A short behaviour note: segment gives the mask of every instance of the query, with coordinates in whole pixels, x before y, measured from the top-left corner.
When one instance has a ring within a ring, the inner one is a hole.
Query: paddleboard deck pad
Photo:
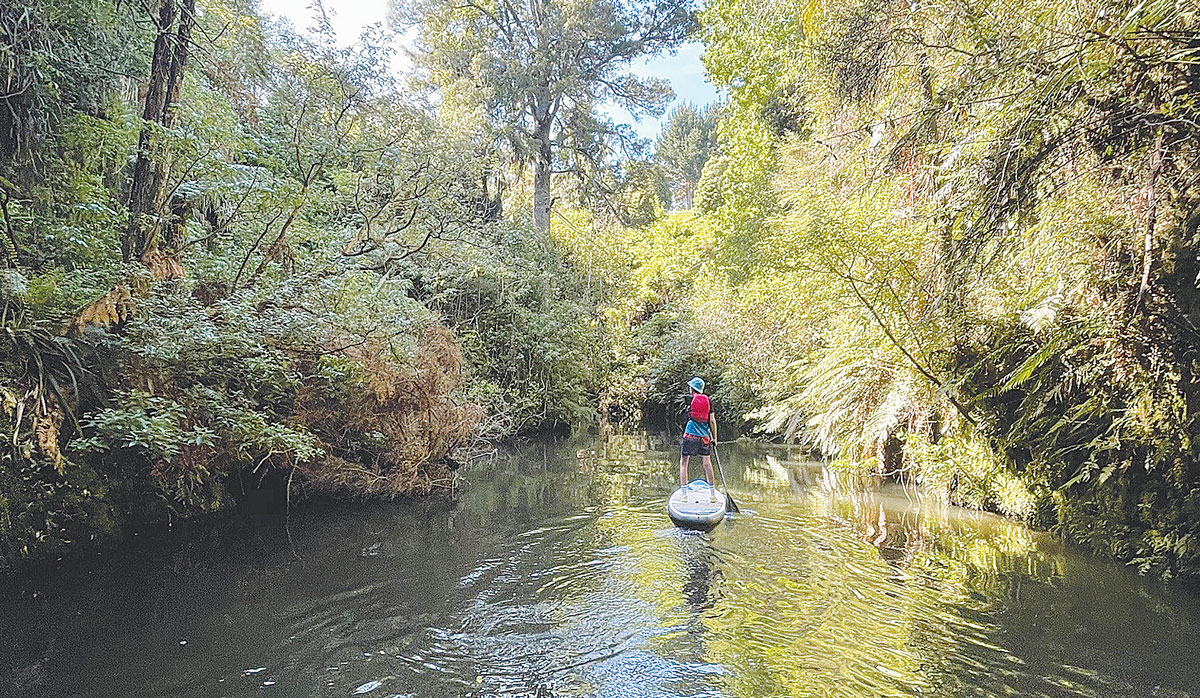
[[[675,490],[669,498],[667,504],[668,515],[674,524],[680,527],[701,530],[710,530],[723,520],[727,506],[726,496],[701,479],[696,479]]]

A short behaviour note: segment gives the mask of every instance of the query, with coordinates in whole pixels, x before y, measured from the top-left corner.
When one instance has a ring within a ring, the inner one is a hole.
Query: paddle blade
[[[726,502],[726,508],[727,512],[732,513],[740,513],[740,508],[734,500],[728,491],[725,492]]]

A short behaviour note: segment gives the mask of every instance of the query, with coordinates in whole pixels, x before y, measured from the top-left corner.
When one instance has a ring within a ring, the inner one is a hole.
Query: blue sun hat
[[[698,376],[690,379],[687,383],[689,387],[700,393],[704,393],[705,384],[704,380]]]

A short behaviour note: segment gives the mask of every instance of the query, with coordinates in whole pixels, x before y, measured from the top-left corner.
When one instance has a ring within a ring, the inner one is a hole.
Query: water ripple
[[[735,480],[737,499],[754,505],[709,533],[684,532],[669,525],[662,506],[674,465],[640,453],[607,462],[576,460],[598,449],[567,449],[526,463],[517,456],[474,473],[459,502],[439,509],[402,504],[335,516],[313,514],[289,530],[276,555],[225,563],[219,546],[210,564],[171,584],[129,596],[126,613],[88,624],[73,621],[86,604],[66,592],[39,607],[0,608],[6,628],[22,628],[31,652],[9,652],[0,662],[0,695],[137,695],[152,698],[229,695],[630,697],[885,696],[1195,696],[1200,674],[1188,653],[1200,640],[1200,603],[1194,596],[1169,595],[1110,567],[1077,555],[1010,521],[956,510],[874,486],[840,490],[833,476],[802,463],[758,462],[754,450],[722,450],[728,473],[752,473],[770,466],[772,481]]]

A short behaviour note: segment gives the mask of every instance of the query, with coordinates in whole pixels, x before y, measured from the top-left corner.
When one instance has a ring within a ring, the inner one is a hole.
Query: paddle
[[[715,440],[712,444],[712,455],[717,467],[718,472],[720,476],[723,488],[725,492],[727,504],[727,510],[736,513],[740,513],[740,509],[730,493],[722,469],[716,447]]]

